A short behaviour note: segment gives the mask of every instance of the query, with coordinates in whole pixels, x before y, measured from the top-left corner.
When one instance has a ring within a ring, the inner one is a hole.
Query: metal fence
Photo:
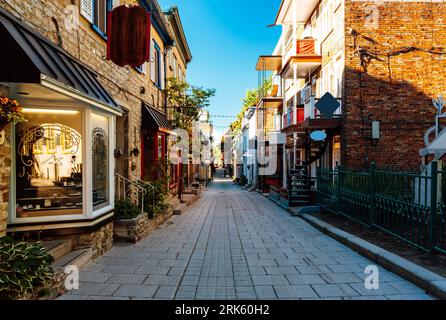
[[[446,253],[446,230],[445,226],[446,206],[446,200],[442,198],[446,190],[446,169],[439,170],[437,161],[433,161],[429,165],[425,173],[398,172],[385,170],[379,170],[372,166],[368,171],[354,171],[339,167],[335,169],[317,169],[317,201],[319,205],[330,211],[347,217],[370,227],[374,227],[389,233],[413,245],[428,251],[435,250]]]

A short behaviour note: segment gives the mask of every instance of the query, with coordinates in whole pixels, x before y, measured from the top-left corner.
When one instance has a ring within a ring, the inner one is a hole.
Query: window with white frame
[[[88,20],[94,30],[99,33],[102,37],[106,37],[107,30],[107,26],[108,12],[120,4],[120,0],[79,0],[80,14],[86,19]]]
[[[82,112],[75,110],[67,110],[39,109],[26,108],[24,110],[28,122],[17,124],[15,128],[15,142],[16,146],[15,161],[15,189],[16,217],[20,218],[62,215],[83,213],[83,188],[84,184],[83,177],[84,166]]]
[[[178,68],[177,64],[177,60],[175,55],[173,53],[172,58],[172,62],[173,74],[174,78],[178,78],[178,74],[177,69]]]
[[[91,133],[92,141],[92,177],[93,209],[96,210],[106,207],[109,203],[109,127],[109,118],[92,112],[92,135]]]
[[[154,74],[153,82],[154,81],[157,86],[160,87],[161,83],[161,52],[160,48],[156,43],[154,40],[153,62]]]
[[[343,85],[342,80],[343,82],[344,64],[343,56],[342,52],[335,57],[334,68],[334,84],[335,88],[334,92],[335,96],[339,98],[342,97],[342,91]]]
[[[112,2],[111,0],[94,0],[94,24],[98,30],[99,31],[103,34],[105,35],[107,32],[107,17],[108,11],[110,11],[111,10]]]
[[[13,163],[11,175],[10,209],[10,220],[14,223],[21,223],[47,221],[60,221],[78,219],[82,219],[86,216],[96,216],[107,212],[112,209],[113,178],[112,174],[113,160],[111,149],[113,140],[111,128],[113,124],[113,117],[108,113],[101,114],[94,112],[88,108],[28,107],[23,110],[27,119],[27,123],[19,123],[13,127]]]
[[[326,1],[322,3],[320,7],[319,16],[317,20],[317,25],[319,41],[321,43],[327,36],[332,30],[333,26],[333,5],[332,1]]]

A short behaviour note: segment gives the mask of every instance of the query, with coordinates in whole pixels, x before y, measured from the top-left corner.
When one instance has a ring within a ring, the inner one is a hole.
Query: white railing
[[[115,173],[115,181],[116,185],[115,192],[116,190],[115,198],[118,200],[128,200],[139,207],[142,213],[144,213],[144,200],[146,192],[145,188],[136,182],[126,178],[120,174]]]
[[[342,100],[341,98],[337,98],[337,99],[340,104],[339,108],[335,111],[331,117],[327,117],[322,114],[321,113],[316,107],[315,105],[319,98],[315,98],[313,94],[309,99],[305,101],[304,106],[304,118],[307,119],[328,118],[336,118],[342,115]]]
[[[155,206],[155,195],[156,187],[150,183],[143,180],[135,176],[130,174],[130,177],[136,181],[140,186],[142,185],[146,193],[147,191],[148,190],[144,188],[145,187],[149,188],[151,190],[152,196],[152,202],[151,207],[152,205],[152,211],[155,218],[156,213]]]

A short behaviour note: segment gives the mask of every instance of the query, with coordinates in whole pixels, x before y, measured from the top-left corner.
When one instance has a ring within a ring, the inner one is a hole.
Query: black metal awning
[[[0,56],[0,82],[26,83],[43,84],[43,82],[51,83],[52,87],[57,86],[65,88],[72,94],[77,94],[88,100],[99,105],[108,107],[119,114],[123,111],[99,82],[96,75],[90,68],[44,37],[4,10],[0,8],[0,41],[1,45]]]
[[[147,105],[148,104],[143,103],[143,127],[146,127],[157,128],[158,131],[166,132],[167,133],[171,133],[174,129],[170,122],[163,113],[152,107]]]

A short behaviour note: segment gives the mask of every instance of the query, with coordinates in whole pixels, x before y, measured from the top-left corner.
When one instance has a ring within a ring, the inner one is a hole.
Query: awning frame
[[[143,102],[142,104],[142,108],[146,110],[153,124],[156,125],[158,131],[171,135],[174,134],[174,128],[164,114],[155,108],[151,106],[150,107],[147,103]],[[143,118],[144,116],[144,111],[143,113]]]
[[[4,70],[0,75],[0,82],[9,83],[23,83],[38,84],[69,97],[89,104],[115,115],[122,115],[122,110],[109,93],[99,81],[95,71],[43,36],[0,7],[0,39],[6,43],[6,49],[1,53]]]

